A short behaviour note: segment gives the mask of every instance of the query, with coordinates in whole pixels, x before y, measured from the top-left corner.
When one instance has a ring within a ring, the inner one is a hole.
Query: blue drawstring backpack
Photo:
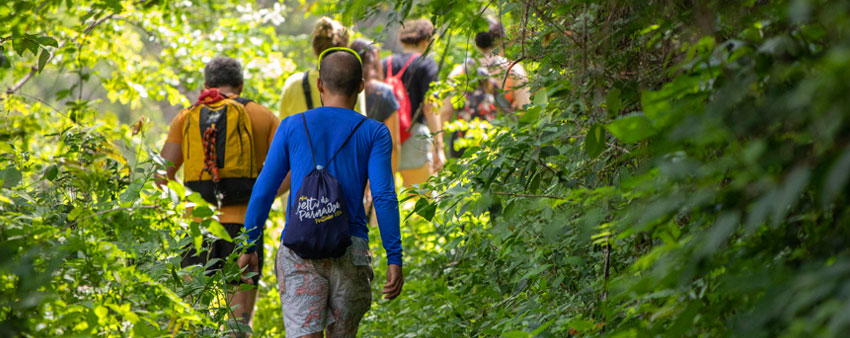
[[[302,112],[302,119],[315,168],[303,179],[301,186],[295,195],[295,202],[294,209],[289,212],[283,240],[283,245],[292,250],[300,257],[306,259],[318,259],[336,257],[341,257],[352,242],[349,227],[349,218],[341,185],[326,169],[366,119],[361,120],[324,167],[317,164],[313,150],[305,115]]]

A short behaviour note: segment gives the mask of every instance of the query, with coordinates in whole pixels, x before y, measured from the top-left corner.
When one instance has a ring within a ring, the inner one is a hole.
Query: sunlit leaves
[[[634,113],[636,114],[627,115],[606,124],[605,127],[610,133],[625,143],[635,143],[645,139],[655,134],[657,131],[650,120],[644,114]]]

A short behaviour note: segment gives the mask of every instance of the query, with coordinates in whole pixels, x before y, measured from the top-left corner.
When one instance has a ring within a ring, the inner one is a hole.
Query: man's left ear
[[[319,77],[317,81],[317,88],[320,94],[323,94],[325,90],[321,77]]]

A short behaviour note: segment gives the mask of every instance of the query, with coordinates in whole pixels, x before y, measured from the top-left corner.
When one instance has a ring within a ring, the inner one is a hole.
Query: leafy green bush
[[[435,223],[440,247],[408,270],[424,282],[406,286],[408,297],[371,316],[394,316],[379,331],[391,336],[549,336],[582,335],[639,336],[841,336],[850,326],[842,311],[850,302],[845,289],[850,273],[845,262],[848,256],[848,157],[847,130],[848,51],[846,4],[840,1],[712,2],[697,7],[688,2],[537,1],[500,3],[506,20],[510,20],[514,45],[507,49],[508,56],[533,61],[535,100],[515,122],[504,118],[492,135],[418,191],[423,196],[438,196],[431,202],[421,199],[416,212]],[[466,11],[438,14],[446,22],[471,20]],[[443,2],[431,0],[419,9],[432,9]]]

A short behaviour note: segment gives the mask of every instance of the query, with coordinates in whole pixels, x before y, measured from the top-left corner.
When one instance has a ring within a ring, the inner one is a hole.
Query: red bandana
[[[222,95],[217,88],[212,88],[210,89],[206,89],[202,90],[201,94],[196,103],[196,105],[201,104],[211,104],[227,98]]]

